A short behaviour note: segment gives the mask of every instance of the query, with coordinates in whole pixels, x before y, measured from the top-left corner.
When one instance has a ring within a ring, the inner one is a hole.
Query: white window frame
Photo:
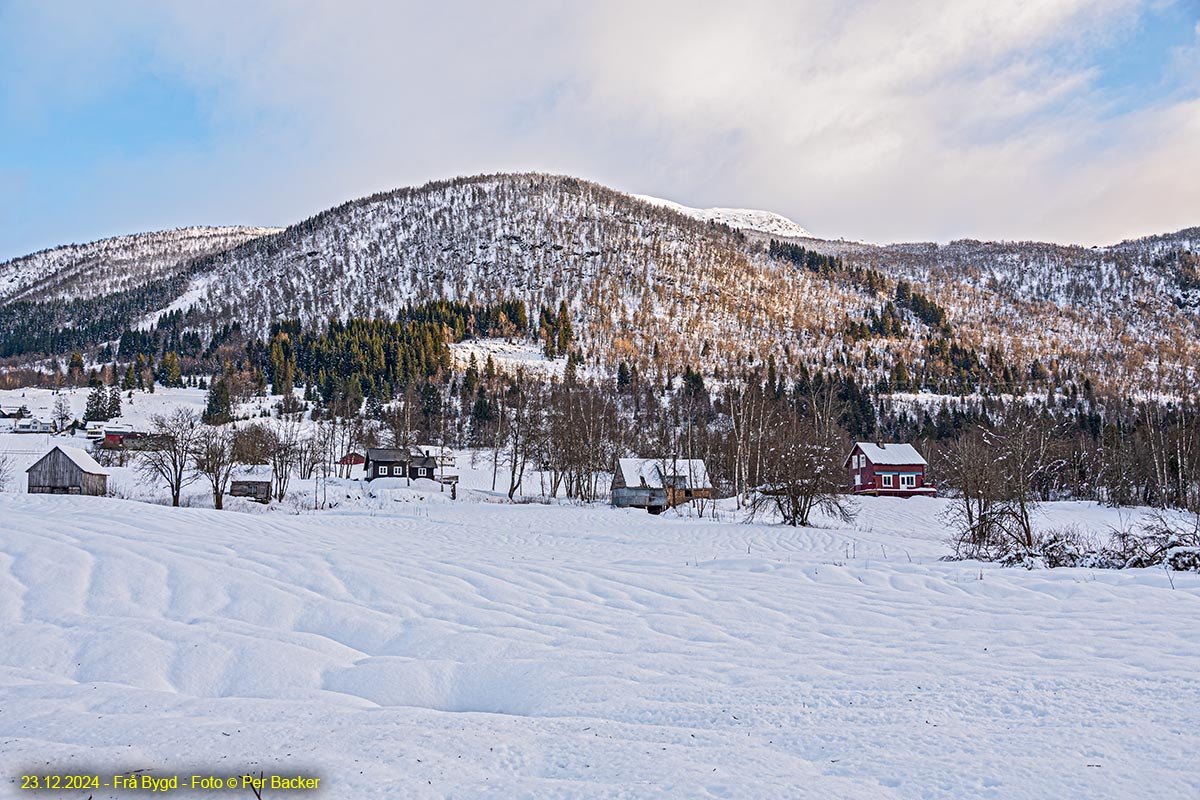
[[[862,482],[862,478],[861,474],[856,473],[854,476],[854,482],[855,486],[859,486]]]
[[[900,477],[900,488],[916,488],[916,474],[902,474]]]
[[[378,469],[378,474],[381,476],[386,476],[389,474],[388,471],[389,468],[385,465],[381,465]]]
[[[893,488],[893,475],[889,474],[884,474],[880,476],[881,482],[881,486],[884,488]]]

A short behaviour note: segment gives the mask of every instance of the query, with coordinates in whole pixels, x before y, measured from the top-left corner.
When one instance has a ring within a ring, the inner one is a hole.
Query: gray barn
[[[107,475],[101,466],[83,449],[62,445],[57,445],[27,470],[29,494],[40,494],[103,495],[107,489]]]
[[[612,500],[614,506],[644,508],[656,515],[669,508],[694,500],[712,498],[713,491],[703,459],[681,459],[673,456],[659,459],[637,458],[620,458],[611,485]]]

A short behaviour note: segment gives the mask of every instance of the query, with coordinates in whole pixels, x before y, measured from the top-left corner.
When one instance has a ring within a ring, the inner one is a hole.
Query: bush
[[[1095,562],[1098,554],[1092,540],[1076,526],[1070,525],[1040,534],[1037,546],[1045,566],[1052,568],[1085,566],[1085,562]]]
[[[1200,517],[1187,524],[1160,514],[1138,528],[1126,527],[1112,530],[1106,545],[1099,548],[1093,538],[1073,525],[1047,531],[1039,534],[1033,547],[1027,548],[1002,537],[962,537],[957,540],[955,558],[970,558],[998,563],[1004,566],[1032,568],[1043,566],[1050,568],[1073,567],[1100,569],[1146,568],[1164,566],[1175,571],[1200,572]]]

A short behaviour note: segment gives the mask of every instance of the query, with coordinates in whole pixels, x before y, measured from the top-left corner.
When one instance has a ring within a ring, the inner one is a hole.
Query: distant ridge
[[[680,213],[706,222],[711,221],[728,225],[735,228],[750,230],[787,238],[817,238],[809,231],[781,214],[762,210],[727,208],[719,207],[704,209],[693,208],[671,201],[647,195],[631,195],[636,199],[669,208]]]

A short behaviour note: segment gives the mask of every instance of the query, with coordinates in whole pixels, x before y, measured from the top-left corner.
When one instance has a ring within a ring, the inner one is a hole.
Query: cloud
[[[198,97],[211,126],[193,141],[169,142],[144,155],[108,156],[78,169],[78,208],[59,219],[24,220],[50,242],[80,238],[102,224],[114,233],[191,222],[285,223],[363,193],[459,174],[516,168],[567,172],[695,205],[752,205],[782,212],[821,234],[873,239],[1038,238],[1098,243],[1200,223],[1200,200],[1192,177],[1200,173],[1200,148],[1195,148],[1198,42],[1164,55],[1178,90],[1142,108],[1117,105],[1096,80],[1107,53],[1133,45],[1137,24],[1159,0],[892,2],[683,2],[529,3],[292,3],[257,3],[76,5],[32,4],[3,12],[24,63],[20,75],[0,80],[0,120],[53,118],[53,109],[98,99],[144,72],[169,80]],[[102,197],[105,214],[80,226],[84,207]],[[23,176],[27,194],[39,185],[35,171]]]

